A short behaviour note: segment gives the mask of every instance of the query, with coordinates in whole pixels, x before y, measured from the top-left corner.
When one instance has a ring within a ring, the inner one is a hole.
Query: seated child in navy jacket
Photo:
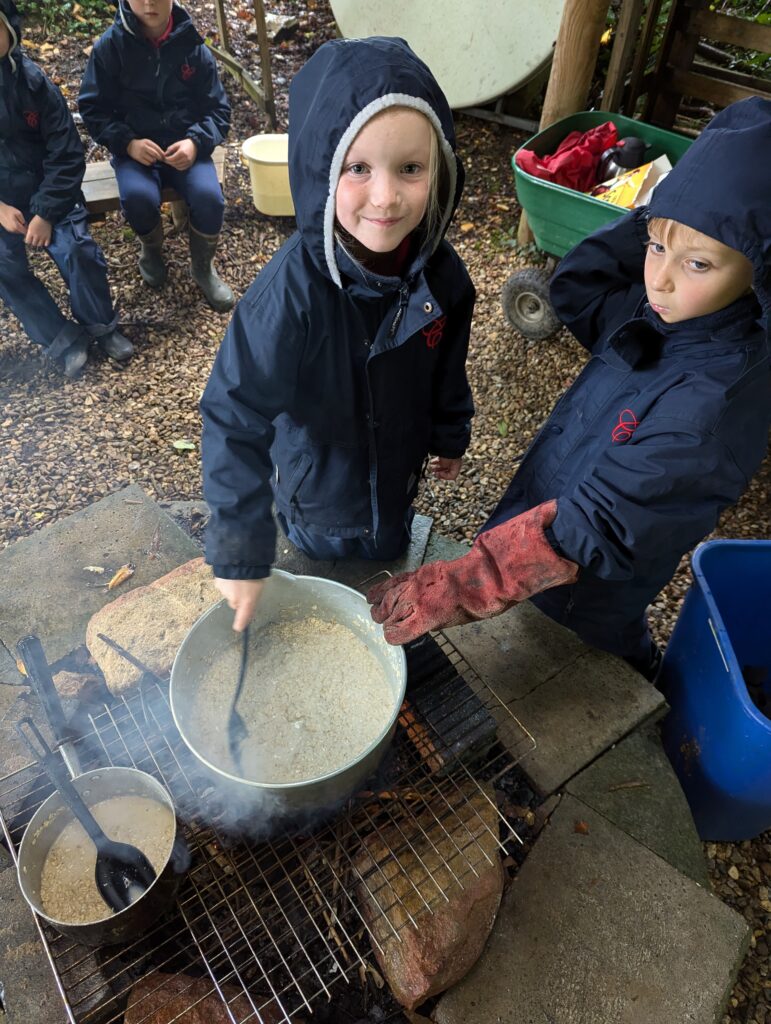
[[[311,557],[325,559],[353,557],[388,560],[398,557],[409,543],[413,501],[428,452],[436,476],[454,480],[469,440],[473,405],[464,369],[475,293],[464,264],[443,237],[460,196],[464,174],[456,156],[452,112],[429,70],[401,39],[334,40],[321,46],[291,82],[289,102],[289,173],[299,229],[263,269],[237,307],[202,398],[204,493],[212,511],[206,542],[206,558],[213,565],[217,585],[236,612],[234,627],[241,630],[249,620],[274,557],[276,533],[271,511],[272,502],[289,540]]]
[[[232,291],[218,276],[212,265],[223,221],[225,203],[212,159],[213,149],[223,142],[229,131],[230,106],[218,75],[214,57],[195,28],[188,13],[172,0],[118,0],[115,22],[95,43],[80,87],[79,107],[85,125],[92,137],[111,152],[124,214],[140,240],[139,271],[150,288],[162,288],[168,274],[162,257],[163,229],[160,212],[162,190],[170,186],[185,200],[189,210],[189,235],[192,275],[210,305],[221,312],[232,308],[235,301]]]
[[[552,282],[551,297],[556,311],[592,357],[538,434],[498,506],[468,554],[455,562],[438,562],[375,587],[370,593],[375,621],[383,622],[388,641],[400,644],[431,629],[490,617],[527,598],[590,644],[623,656],[651,678],[659,658],[648,631],[646,608],[673,575],[682,556],[713,530],[722,511],[740,498],[766,453],[770,411],[771,209],[768,169],[771,158],[771,102],[753,97],[719,113],[654,192],[650,205],[608,224],[574,248],[561,263]]]
[[[20,50],[20,18],[13,0],[0,0],[0,296],[21,322],[29,338],[46,349],[46,354],[70,377],[76,376],[87,361],[89,345],[94,338],[105,353],[118,361],[129,358],[133,351],[131,343],[115,330],[117,320],[110,295],[103,255],[89,234],[81,190],[85,166],[83,149],[73,119],[60,92],[39,67]],[[56,263],[69,290],[71,310],[78,323],[65,319],[45,286],[30,272],[24,244],[45,248]]]

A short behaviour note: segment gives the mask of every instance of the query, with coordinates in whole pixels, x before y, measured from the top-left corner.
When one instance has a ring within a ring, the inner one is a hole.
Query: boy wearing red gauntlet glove
[[[551,283],[551,301],[559,317],[591,354],[586,367],[553,410],[469,554],[453,562],[436,562],[371,589],[372,617],[383,624],[388,642],[405,643],[428,630],[494,616],[526,598],[592,645],[621,656],[651,679],[660,657],[648,630],[646,608],[673,575],[681,558],[714,529],[721,512],[741,497],[766,453],[769,420],[769,350],[771,346],[771,200],[766,169],[771,161],[771,102],[755,97],[735,104],[718,114],[655,191],[650,204],[608,224],[576,246],[562,261]]]

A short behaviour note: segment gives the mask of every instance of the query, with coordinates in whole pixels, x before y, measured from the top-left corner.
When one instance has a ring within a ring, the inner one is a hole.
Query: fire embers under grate
[[[448,893],[477,874],[483,862],[509,853],[520,841],[497,807],[494,786],[535,744],[530,736],[441,634],[408,647],[409,684],[394,742],[369,790],[356,795],[332,822],[260,841],[244,840],[174,727],[164,686],[146,685],[90,718],[92,731],[78,743],[84,770],[102,764],[133,766],[152,774],[166,785],[184,822],[193,860],[180,890],[176,913],[129,946],[88,950],[37,921],[73,1024],[119,1024],[134,984],[144,976],[143,999],[132,996],[131,1024],[154,1019],[150,1013],[166,1003],[171,1018],[215,992],[233,1024],[249,1021],[271,1024],[307,1015],[316,1001],[334,999],[332,990],[341,980],[362,982],[373,969],[373,950],[448,900]],[[28,819],[50,790],[34,769],[27,767],[0,781],[0,817],[10,847],[15,854]]]

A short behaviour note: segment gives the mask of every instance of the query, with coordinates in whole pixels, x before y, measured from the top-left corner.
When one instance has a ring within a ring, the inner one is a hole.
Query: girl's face
[[[0,59],[5,58],[9,51],[11,43],[11,36],[4,18],[0,18]]]
[[[428,203],[430,183],[429,166],[432,126],[425,116],[412,109],[400,107],[387,110],[371,119],[359,132],[346,155],[336,193],[336,216],[341,226],[371,253],[387,253],[393,251],[422,221]]]
[[[174,0],[128,0],[129,7],[140,22],[146,35],[152,38],[156,38],[162,35],[168,24]]]

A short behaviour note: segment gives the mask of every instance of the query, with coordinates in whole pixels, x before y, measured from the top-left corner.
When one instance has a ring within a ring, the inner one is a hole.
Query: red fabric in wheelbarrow
[[[531,150],[520,150],[516,155],[517,165],[526,172],[539,178],[579,191],[587,192],[597,184],[597,168],[603,152],[617,143],[617,128],[609,121],[585,132],[572,131],[560,144],[555,153],[541,157]]]

